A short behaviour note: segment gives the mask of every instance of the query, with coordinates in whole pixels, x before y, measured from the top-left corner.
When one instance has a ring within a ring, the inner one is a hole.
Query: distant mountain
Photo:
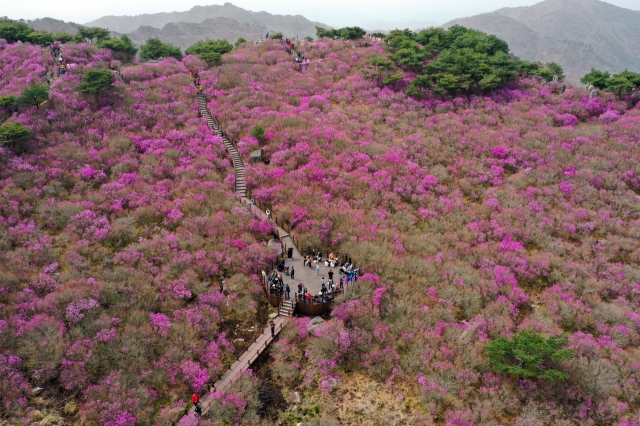
[[[60,32],[65,32],[75,34],[80,24],[73,23],[46,17],[46,18],[31,20],[23,21],[32,28],[39,31]]]
[[[106,16],[85,24],[89,26],[96,26],[106,28],[119,33],[132,33],[137,40],[137,34],[151,33],[146,27],[151,27],[161,31],[167,41],[182,45],[177,38],[172,40],[173,35],[191,39],[196,36],[195,41],[207,38],[207,34],[218,34],[214,37],[235,41],[240,36],[249,39],[259,38],[261,33],[272,32],[281,32],[287,36],[296,36],[300,37],[315,36],[317,26],[327,28],[331,27],[321,23],[311,21],[300,15],[275,15],[265,12],[254,12],[246,10],[229,3],[222,5],[196,6],[186,12],[179,12],[148,14],[133,16]],[[236,22],[237,28],[232,28],[232,21]],[[220,28],[210,27],[217,24],[222,24]],[[198,30],[203,32],[201,36],[197,36]],[[261,29],[259,33],[254,33],[257,28]],[[221,18],[228,20],[217,20]]]
[[[602,69],[617,72],[627,69],[640,72],[640,12],[619,7],[597,0],[547,0],[529,7],[505,8],[493,12],[455,20],[443,25],[447,28],[453,25],[461,25],[493,34],[508,42],[511,50],[515,55],[527,60],[554,61],[563,66],[567,77],[575,83],[592,68]]]
[[[208,19],[200,23],[179,22],[166,24],[161,29],[150,26],[143,26],[128,34],[134,43],[140,45],[144,43],[148,38],[157,37],[162,40],[183,48],[183,50],[200,40],[209,39],[224,39],[233,42],[242,37],[248,40],[257,40],[267,32],[268,28],[264,25],[247,23],[240,23],[235,20],[222,17]]]
[[[413,31],[422,29],[441,25],[442,24],[434,21],[427,21],[413,20],[408,22],[402,23],[386,21],[375,21],[369,22],[365,24],[365,28],[372,30],[379,30],[388,31],[396,29],[409,29]]]

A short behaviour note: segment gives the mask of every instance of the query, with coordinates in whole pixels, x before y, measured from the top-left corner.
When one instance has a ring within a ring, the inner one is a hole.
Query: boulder
[[[279,253],[282,251],[282,244],[280,240],[278,239],[271,239],[268,243],[268,247]]]
[[[589,99],[593,99],[599,97],[599,91],[596,89],[592,89],[589,93]]]
[[[263,149],[259,149],[250,153],[250,159],[254,162],[255,162],[263,161],[264,154],[264,150]]]
[[[31,390],[31,395],[35,396],[40,394],[43,390],[44,389],[40,387],[36,387]]]
[[[278,313],[273,313],[269,315],[269,317],[270,319],[274,319],[278,317]]]
[[[302,400],[299,392],[293,392],[291,396],[292,402],[298,404],[302,402]]]
[[[316,329],[322,326],[322,325],[325,321],[325,320],[318,316],[319,317],[314,317],[311,321],[309,327],[309,333],[312,333]]]

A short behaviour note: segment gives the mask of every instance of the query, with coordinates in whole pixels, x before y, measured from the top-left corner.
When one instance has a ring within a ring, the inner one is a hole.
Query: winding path
[[[293,257],[286,261],[287,265],[295,268],[295,280],[285,276],[285,281],[290,285],[292,297],[297,289],[297,283],[301,282],[314,294],[318,294],[321,288],[320,277],[330,269],[322,265],[320,276],[315,268],[303,267],[303,257],[294,244],[288,232],[277,224],[272,218],[268,218],[265,212],[251,204],[251,200],[247,197],[244,164],[238,150],[208,110],[206,97],[200,92],[197,96],[198,108],[201,116],[206,120],[208,127],[221,137],[227,151],[232,159],[235,172],[235,193],[242,204],[246,206],[255,216],[272,221],[276,226],[278,237],[284,246],[293,249]],[[220,392],[227,391],[236,380],[242,375],[277,336],[292,314],[295,307],[294,302],[287,302],[280,307],[278,316],[273,320],[275,324],[275,332],[273,336],[268,324],[263,331],[229,368],[226,372],[219,377],[206,393],[199,397],[203,415],[209,411],[214,400],[218,397]],[[192,404],[187,411],[190,415],[196,410]],[[337,268],[333,268],[336,273]]]
[[[277,336],[292,312],[287,312],[287,315],[280,315],[273,320],[275,324],[275,332],[273,336],[269,324],[254,341],[238,358],[223,375],[221,375],[206,393],[200,397],[200,401],[203,415],[208,412],[218,393],[226,390],[242,375]],[[221,137],[227,151],[232,159],[235,172],[235,192],[243,204],[248,204],[251,211],[256,215],[266,217],[266,214],[256,208],[252,208],[249,200],[246,196],[246,187],[244,175],[244,164],[237,149],[231,142],[228,137],[213,118],[208,109],[205,95],[200,92],[197,96],[198,108],[201,116],[206,119],[208,127]],[[189,415],[195,411],[195,407],[191,406],[188,411]],[[285,231],[279,227],[278,232],[284,235]]]
[[[213,118],[208,109],[206,99],[203,93],[198,93],[197,98],[198,106],[200,114],[206,119],[208,127],[214,131],[217,135],[221,137],[227,151],[231,156],[235,172],[235,193],[242,197],[246,197],[246,187],[244,175],[245,174],[244,165],[239,153],[234,145],[230,141],[227,136]]]

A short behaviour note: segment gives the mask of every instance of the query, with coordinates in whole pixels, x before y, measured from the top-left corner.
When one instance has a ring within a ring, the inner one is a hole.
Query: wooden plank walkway
[[[231,386],[251,365],[275,338],[271,334],[270,325],[267,325],[262,334],[258,336],[250,346],[229,368],[200,399],[201,406],[203,415],[208,412],[215,398],[213,393],[227,391]],[[278,317],[274,319],[275,327],[275,336],[277,336],[288,319],[288,317]],[[194,413],[195,407],[191,406],[188,413]]]
[[[271,218],[267,218],[266,212],[251,204],[251,200],[246,195],[246,187],[244,177],[244,164],[236,148],[231,142],[209,112],[204,94],[200,93],[197,96],[198,108],[201,116],[206,119],[208,127],[221,137],[232,159],[235,171],[236,180],[235,193],[241,203],[245,205],[256,217],[269,220],[276,224],[277,232],[281,242],[288,248],[294,249],[292,259],[286,259],[286,265],[295,268],[295,280],[285,275],[284,280],[289,280],[292,297],[297,290],[297,283],[301,282],[314,294],[318,294],[321,288],[321,277],[328,278],[327,272],[332,269],[337,276],[338,268],[331,268],[321,265],[320,271],[316,271],[315,266],[311,268],[303,266],[303,257],[296,247],[288,232],[280,226]],[[280,309],[280,315],[274,319],[275,327],[275,333],[272,337],[269,323],[263,331],[229,368],[225,373],[220,376],[205,394],[199,397],[203,415],[207,413],[216,397],[214,393],[227,391],[231,386],[251,365],[276,337],[289,319],[295,307],[295,302],[292,309]],[[187,411],[190,415],[195,412],[195,408],[192,404]]]
[[[229,368],[214,383],[204,395],[200,396],[200,403],[203,415],[207,413],[216,397],[214,393],[227,391],[231,386],[251,365],[278,335],[289,318],[288,316],[278,316],[273,320],[275,324],[275,331],[273,337],[269,323],[263,331]],[[227,151],[231,156],[234,166],[236,179],[235,192],[242,202],[250,203],[246,196],[246,188],[244,178],[244,165],[236,148],[230,141],[224,132],[217,124],[208,110],[205,95],[200,92],[197,96],[198,108],[201,115],[207,122],[208,127],[221,137]],[[191,405],[186,413],[191,414],[195,413],[195,406]],[[254,213],[260,217],[260,210],[254,209]],[[285,232],[279,228],[278,232]],[[174,424],[178,424],[178,419]]]
[[[221,128],[216,123],[208,109],[206,99],[203,93],[199,93],[197,96],[198,107],[201,115],[206,119],[208,127],[214,131],[217,135],[221,137],[227,151],[231,156],[235,172],[235,193],[242,197],[246,195],[245,173],[244,164],[238,151]]]

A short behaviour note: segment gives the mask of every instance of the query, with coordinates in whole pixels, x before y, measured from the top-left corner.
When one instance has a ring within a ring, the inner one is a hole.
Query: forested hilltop
[[[0,400],[3,424],[166,425],[341,425],[345,424],[444,425],[636,425],[640,409],[640,283],[640,178],[640,117],[637,74],[594,71],[584,77],[590,91],[563,84],[563,69],[556,64],[521,61],[499,38],[464,28],[393,32],[383,40],[366,36],[358,27],[318,31],[316,39],[287,42],[287,33],[258,44],[217,40],[198,42],[185,51],[153,38],[138,49],[123,39],[86,27],[83,39],[42,47],[52,35],[6,24],[0,28],[14,40],[0,40]],[[225,391],[213,393],[211,409],[201,418],[185,413],[191,394],[201,394],[235,361],[270,319],[260,276],[278,254],[268,244],[276,228],[272,220],[258,218],[236,200],[236,172],[222,139],[208,128],[195,100],[198,91],[244,161],[244,178],[251,197],[287,226],[302,250],[349,254],[362,273],[322,321],[293,317],[253,368]],[[263,161],[249,161],[250,154],[260,148]]]

